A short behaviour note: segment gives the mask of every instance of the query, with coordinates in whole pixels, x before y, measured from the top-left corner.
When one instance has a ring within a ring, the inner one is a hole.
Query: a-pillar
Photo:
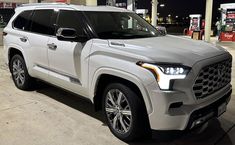
[[[205,41],[210,42],[211,29],[212,21],[213,4],[213,0],[206,0],[206,8],[205,23]]]

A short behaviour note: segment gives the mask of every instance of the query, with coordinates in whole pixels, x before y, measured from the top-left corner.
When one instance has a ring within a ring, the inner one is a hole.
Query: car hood
[[[127,52],[137,55],[142,56],[149,58],[152,62],[157,63],[157,62],[162,63],[179,63],[187,66],[191,66],[197,62],[217,55],[220,55],[226,52],[222,47],[201,41],[193,40],[186,38],[168,35],[167,36],[159,37],[155,37],[139,39],[117,40],[109,40],[109,46],[112,47],[122,49]]]

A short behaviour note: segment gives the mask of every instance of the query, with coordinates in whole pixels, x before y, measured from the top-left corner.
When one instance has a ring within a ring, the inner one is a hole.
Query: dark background
[[[173,16],[186,17],[190,15],[188,14],[202,14],[204,18],[205,12],[206,0],[159,0],[159,3],[162,4],[162,2],[166,6],[162,8],[158,6],[158,12],[159,12],[161,17],[165,17],[169,15],[170,14]],[[219,13],[218,9],[220,6],[220,4],[227,3],[235,3],[235,0],[214,0],[213,9],[213,20],[215,21],[217,17],[220,17],[220,13]],[[140,9],[149,9],[149,14],[151,14],[151,0],[136,0],[137,2],[137,8]],[[106,0],[98,0],[98,4],[100,5],[104,5],[106,4]],[[127,0],[122,0],[125,1]]]
[[[178,22],[178,23],[171,24],[163,23],[158,23],[158,25],[166,27],[168,33],[171,34],[179,35],[183,34],[184,30],[184,29],[189,27],[190,23],[189,15],[192,14],[201,14],[203,19],[205,18],[205,14],[206,0],[158,0],[159,2],[158,9],[159,17],[162,17],[165,21],[168,15],[170,14],[172,18]],[[212,28],[213,31],[215,36],[217,30],[215,25],[216,21],[220,20],[221,14],[221,13],[218,9],[220,8],[220,4],[229,3],[235,3],[235,0],[213,0],[213,11]],[[135,0],[136,2],[137,9],[147,9],[149,10],[149,14],[151,17],[151,1],[153,0]],[[98,5],[106,5],[106,0],[98,0]],[[115,0],[118,2],[127,2],[127,0]],[[160,4],[165,4],[165,7],[160,7]],[[178,18],[175,17],[178,16]]]

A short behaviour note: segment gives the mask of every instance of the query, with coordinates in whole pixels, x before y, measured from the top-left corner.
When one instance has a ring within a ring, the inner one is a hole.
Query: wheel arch
[[[91,96],[92,96],[91,100],[93,101],[95,108],[96,111],[101,109],[102,101],[102,91],[104,91],[105,86],[112,80],[111,82],[117,82],[123,83],[135,91],[143,101],[144,104],[147,112],[148,114],[152,112],[152,107],[150,99],[146,89],[139,79],[135,76],[126,72],[109,68],[102,68],[94,75],[92,83],[90,92],[92,92]]]
[[[10,45],[7,50],[9,51],[7,52],[8,54],[7,58],[8,56],[8,62],[10,62],[11,58],[13,55],[14,54],[18,54],[22,56],[24,58],[25,58],[25,54],[23,48],[19,47],[21,46],[15,45]]]
[[[23,50],[17,47],[13,47],[15,46],[11,47],[8,48],[7,59],[8,63],[7,61],[9,67],[10,63],[10,62],[13,56],[17,54],[23,57],[24,60],[25,58]],[[27,64],[26,65],[27,67]]]

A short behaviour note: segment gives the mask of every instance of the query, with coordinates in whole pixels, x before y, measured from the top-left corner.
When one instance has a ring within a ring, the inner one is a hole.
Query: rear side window
[[[85,35],[83,27],[83,16],[81,12],[69,10],[60,10],[59,17],[57,23],[57,27],[60,28],[73,28],[77,31],[77,35],[80,36],[80,35],[84,36]]]
[[[32,18],[31,32],[40,33],[40,34],[53,35],[54,33],[54,27],[52,23],[51,22],[51,18],[54,13],[54,10],[35,10]]]
[[[22,13],[18,15],[13,24],[14,28],[15,28],[28,31],[30,26],[30,19],[32,12],[33,11],[26,11],[22,12]]]

